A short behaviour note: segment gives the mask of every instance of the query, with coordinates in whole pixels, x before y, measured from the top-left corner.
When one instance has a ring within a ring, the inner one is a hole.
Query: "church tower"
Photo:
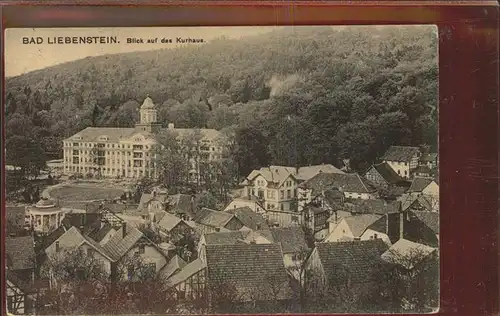
[[[149,95],[144,101],[140,108],[140,123],[136,124],[136,128],[138,131],[154,133],[158,132],[162,126],[157,121],[157,112],[156,107]]]

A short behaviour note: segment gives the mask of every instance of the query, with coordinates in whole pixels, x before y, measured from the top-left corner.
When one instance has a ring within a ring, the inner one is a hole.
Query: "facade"
[[[30,228],[39,233],[45,234],[49,234],[57,229],[61,224],[65,214],[61,208],[57,206],[55,201],[42,199],[33,206],[27,206],[25,212],[25,226]]]
[[[266,210],[288,211],[297,211],[297,188],[299,184],[310,179],[320,173],[336,173],[343,174],[343,172],[331,165],[316,165],[297,168],[282,166],[271,166],[252,171],[242,184],[245,185],[244,196],[257,196],[264,206]]]
[[[387,151],[382,159],[383,162],[388,164],[399,176],[405,179],[411,179],[412,175],[411,171],[419,165],[419,161],[421,154],[419,147],[399,146],[391,146]]]
[[[393,169],[389,164],[384,162],[380,164],[374,165],[368,169],[365,175],[365,178],[373,183],[378,186],[384,188],[388,188],[389,186],[398,185],[404,181],[402,177],[396,173]]]
[[[249,195],[245,197],[235,198],[224,207],[223,211],[227,212],[227,211],[243,207],[249,207],[253,212],[261,214],[265,214],[266,213],[266,209],[265,208],[256,196]]]
[[[209,160],[221,158],[222,150],[219,131],[211,129],[181,129],[175,128],[174,124],[169,124],[165,130],[157,120],[157,110],[151,98],[147,96],[140,109],[140,122],[136,124],[135,128],[106,128],[89,127],[63,141],[63,168],[64,174],[69,175],[75,174],[119,178],[130,178],[155,177],[158,171],[155,167],[155,155],[154,150],[157,145],[156,135],[166,130],[176,133],[179,141],[189,136],[199,134],[200,138],[196,148],[200,153],[202,159]],[[199,169],[193,160],[193,167],[190,173],[191,178],[196,180]]]

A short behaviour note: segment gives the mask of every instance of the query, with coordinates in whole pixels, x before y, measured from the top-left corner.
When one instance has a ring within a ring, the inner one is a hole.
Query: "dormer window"
[[[80,135],[76,135],[72,138],[75,140],[82,140],[82,137]]]
[[[107,141],[110,139],[106,136],[100,136],[99,139],[99,141]]]

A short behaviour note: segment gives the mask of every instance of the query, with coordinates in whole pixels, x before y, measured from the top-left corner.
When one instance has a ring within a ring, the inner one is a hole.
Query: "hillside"
[[[7,142],[7,163],[16,163],[20,148],[37,147],[34,152],[58,155],[61,149],[61,140],[88,126],[133,126],[138,116],[137,108],[148,93],[160,108],[160,119],[163,123],[172,122],[179,127],[235,128],[239,133],[240,147],[257,148],[260,153],[249,150],[246,158],[258,165],[268,163],[287,165],[335,162],[342,158],[350,158],[354,167],[360,171],[382,154],[388,146],[394,143],[413,145],[428,144],[435,147],[437,140],[436,114],[437,96],[437,39],[431,29],[389,28],[374,29],[370,27],[336,30],[329,27],[287,29],[238,40],[221,39],[202,46],[189,46],[175,49],[92,57],[8,78],[6,82]],[[257,145],[252,139],[261,139]]]

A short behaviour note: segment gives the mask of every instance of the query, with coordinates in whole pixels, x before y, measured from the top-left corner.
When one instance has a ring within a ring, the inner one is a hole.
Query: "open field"
[[[107,188],[94,186],[82,185],[61,185],[51,189],[49,195],[50,193],[51,198],[67,201],[87,201],[119,198],[124,191],[120,189],[112,188]]]

